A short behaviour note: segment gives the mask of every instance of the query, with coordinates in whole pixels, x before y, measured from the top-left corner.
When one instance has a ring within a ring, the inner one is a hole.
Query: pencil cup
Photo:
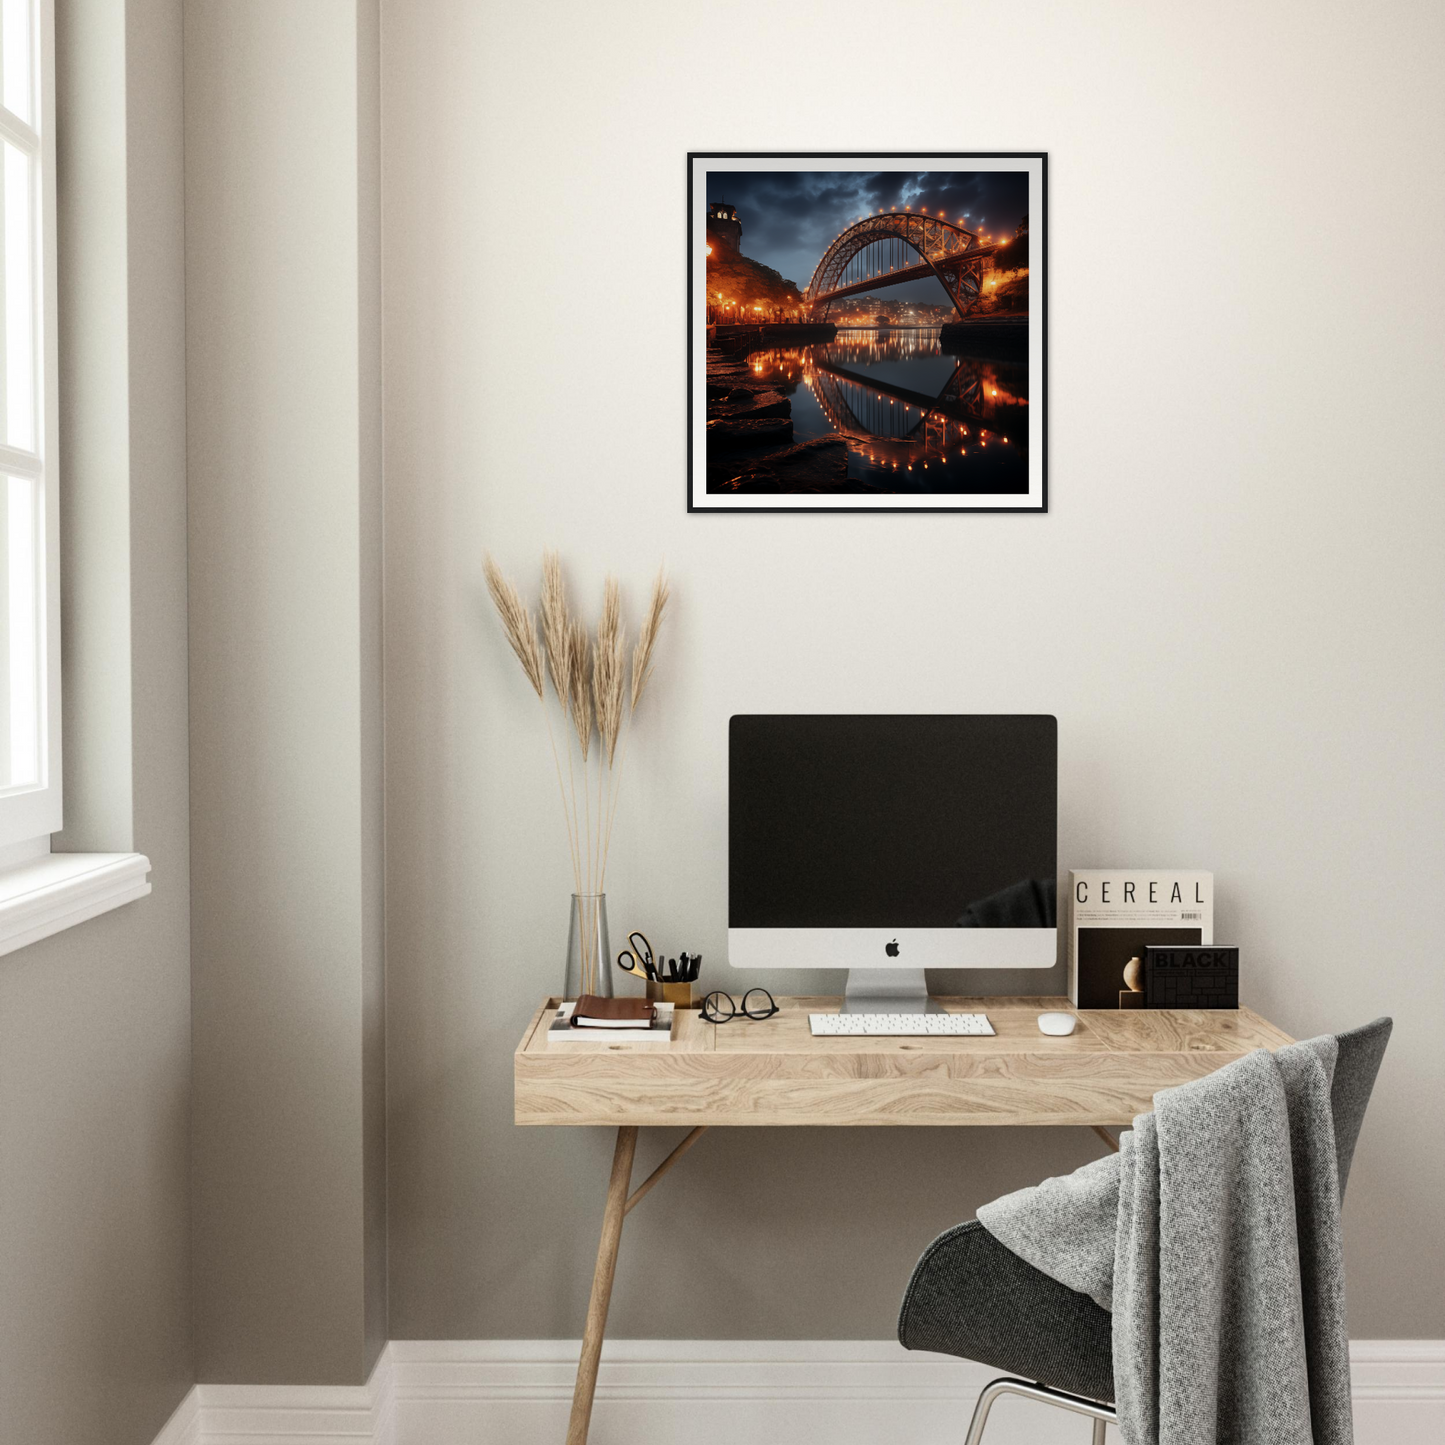
[[[692,1008],[692,982],[674,983],[666,983],[658,981],[649,981],[646,986],[646,997],[653,1002],[669,1002],[680,1008]]]

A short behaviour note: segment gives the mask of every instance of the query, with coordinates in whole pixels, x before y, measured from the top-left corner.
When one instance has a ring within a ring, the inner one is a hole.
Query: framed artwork
[[[1045,153],[691,153],[688,157],[688,511],[1046,512],[1047,158]]]

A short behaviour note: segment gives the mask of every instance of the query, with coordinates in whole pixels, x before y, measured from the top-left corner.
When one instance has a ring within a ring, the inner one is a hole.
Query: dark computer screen
[[[731,718],[729,758],[729,926],[736,928],[829,928],[1054,927],[1057,813],[1057,724],[1049,715],[739,715]]]

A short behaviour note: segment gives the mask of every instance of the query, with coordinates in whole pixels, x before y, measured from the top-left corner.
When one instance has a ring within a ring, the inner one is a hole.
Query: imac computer
[[[924,968],[1047,968],[1056,960],[1057,724],[1049,715],[736,715],[729,724],[729,962],[739,968],[847,968],[846,1012],[916,1012],[929,1008]]]

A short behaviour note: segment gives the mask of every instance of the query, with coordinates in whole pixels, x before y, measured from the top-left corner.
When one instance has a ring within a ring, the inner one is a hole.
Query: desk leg
[[[580,1357],[566,1441],[566,1445],[586,1445],[600,1357],[628,1194],[638,1132],[636,1126],[622,1126],[618,1131]]]

